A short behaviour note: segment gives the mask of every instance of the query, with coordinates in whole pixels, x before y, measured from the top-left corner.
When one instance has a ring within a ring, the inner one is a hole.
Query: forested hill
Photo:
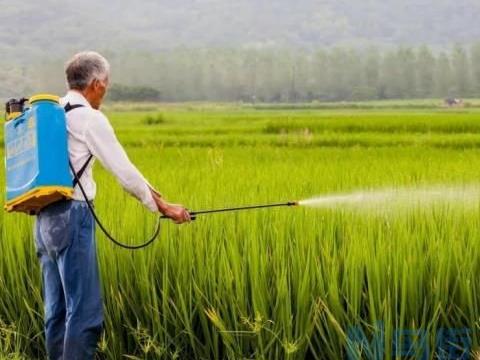
[[[199,47],[258,45],[317,47],[345,44],[391,44],[416,45],[424,43],[431,45],[445,45],[457,42],[471,42],[480,38],[480,1],[476,0],[242,0],[129,0],[96,1],[25,0],[21,2],[0,1],[0,49],[3,60],[15,58],[18,62],[27,62],[43,55],[62,55],[78,49],[89,48],[117,51],[140,49],[146,51],[154,51],[178,46]]]

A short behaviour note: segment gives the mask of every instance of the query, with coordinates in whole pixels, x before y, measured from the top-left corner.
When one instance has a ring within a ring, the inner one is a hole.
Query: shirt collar
[[[87,99],[79,92],[75,90],[69,90],[67,93],[61,100],[62,105],[67,105],[65,104],[70,103],[70,105],[74,105],[78,104],[87,107],[91,108],[91,106]]]

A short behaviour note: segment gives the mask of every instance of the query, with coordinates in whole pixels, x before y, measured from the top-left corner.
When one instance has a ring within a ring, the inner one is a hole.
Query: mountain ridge
[[[294,2],[283,0],[272,2],[261,0],[240,0],[233,2],[225,0],[144,0],[133,4],[129,1],[101,2],[90,0],[75,3],[46,0],[40,3],[32,0],[26,0],[20,4],[3,4],[0,16],[0,50],[7,59],[25,55],[20,61],[56,54],[60,56],[82,49],[91,48],[120,52],[126,50],[136,50],[153,52],[176,47],[298,46],[305,48],[326,47],[342,44],[409,45],[425,44],[443,46],[456,42],[467,43],[480,39],[480,2],[472,0],[389,0],[385,1],[375,0],[356,1],[338,0],[298,0]]]

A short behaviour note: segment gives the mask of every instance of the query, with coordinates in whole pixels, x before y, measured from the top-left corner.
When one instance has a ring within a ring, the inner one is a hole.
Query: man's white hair
[[[75,54],[70,60],[68,60],[65,65],[65,71],[68,89],[83,90],[94,80],[104,80],[108,78],[110,71],[110,65],[104,57],[98,53],[93,51],[86,51]]]

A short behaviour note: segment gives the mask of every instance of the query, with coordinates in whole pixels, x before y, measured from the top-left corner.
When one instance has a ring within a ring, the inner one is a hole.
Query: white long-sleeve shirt
[[[107,118],[101,111],[93,109],[83,95],[79,92],[71,90],[59,101],[63,107],[68,103],[72,105],[80,104],[84,107],[77,108],[67,113],[68,148],[70,160],[77,174],[91,154],[93,157],[80,180],[89,200],[94,200],[96,192],[96,185],[93,178],[92,167],[95,159],[99,160],[105,168],[115,176],[126,191],[138,199],[150,210],[154,212],[158,210],[150,190],[151,186],[129,159],[125,151],[117,139],[113,129]],[[85,200],[77,184],[74,190],[73,199],[78,200]]]

